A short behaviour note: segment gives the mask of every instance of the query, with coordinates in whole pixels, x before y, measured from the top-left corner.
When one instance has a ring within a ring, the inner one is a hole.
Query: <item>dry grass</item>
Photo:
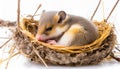
[[[114,48],[115,42],[115,37],[113,31],[113,25],[110,24],[103,21],[99,22],[96,21],[94,22],[97,27],[98,27],[99,31],[99,38],[93,42],[93,43],[82,46],[67,46],[69,47],[64,46],[52,45],[42,42],[38,41],[35,39],[35,35],[37,31],[38,21],[35,20],[31,18],[24,18],[20,21],[19,25],[15,31],[17,31],[12,33],[16,36],[14,36],[9,40],[14,39],[15,41],[15,46],[12,46],[10,50],[9,49],[10,56],[9,54],[8,58],[1,59],[0,63],[3,63],[4,61],[8,61],[8,64],[10,59],[19,54],[22,54],[34,61],[37,62],[42,62],[47,68],[47,63],[58,64],[62,64],[71,65],[78,64],[82,65],[97,64],[99,62],[109,54],[110,54],[113,48]],[[19,51],[17,52],[13,51],[16,49]],[[91,62],[94,60],[91,58],[95,58],[94,61],[95,62]],[[57,55],[61,55],[62,56],[57,56]],[[4,46],[3,44],[2,48]],[[92,57],[90,56],[91,54],[92,56]],[[72,60],[75,59],[74,61]],[[43,55],[44,54],[46,55]],[[54,57],[55,56],[57,57]],[[67,63],[68,62],[70,63]]]
[[[33,31],[37,31],[35,30],[36,26],[37,28],[38,22],[32,19],[23,18],[23,19],[20,24],[20,31],[30,38],[31,43],[32,42],[36,42],[40,45],[45,46],[51,49],[61,52],[77,53],[88,52],[96,49],[100,47],[102,42],[108,37],[110,33],[112,28],[113,28],[113,25],[107,23],[103,21],[101,22],[94,21],[96,22],[94,22],[97,27],[98,27],[99,33],[99,38],[93,42],[89,44],[82,46],[66,46],[52,45],[39,41],[38,42],[35,38],[35,32],[31,32]],[[34,25],[34,26],[31,25],[35,24]]]

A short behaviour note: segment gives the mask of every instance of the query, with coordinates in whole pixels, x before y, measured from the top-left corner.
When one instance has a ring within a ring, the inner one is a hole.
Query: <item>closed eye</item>
[[[48,31],[52,30],[52,27],[50,27],[45,30]]]

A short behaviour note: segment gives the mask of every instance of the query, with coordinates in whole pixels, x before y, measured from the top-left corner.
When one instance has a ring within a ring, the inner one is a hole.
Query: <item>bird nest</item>
[[[101,22],[96,22],[98,21],[93,22],[98,28],[99,34],[99,38],[97,39],[93,42],[89,44],[81,46],[68,46],[52,45],[39,41],[36,40],[35,37],[37,31],[38,25],[38,21],[31,18],[23,18],[20,22],[16,30],[14,38],[15,41],[18,46],[19,51],[27,57],[31,59],[31,61],[47,63],[51,64],[64,65],[85,65],[96,64],[98,63],[108,56],[112,51],[115,45],[116,37],[113,31],[113,25],[112,25],[109,23],[103,21]]]

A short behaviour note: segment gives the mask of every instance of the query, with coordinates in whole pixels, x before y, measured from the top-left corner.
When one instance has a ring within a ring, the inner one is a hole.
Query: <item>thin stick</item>
[[[41,6],[41,5],[40,3],[32,17],[33,18]]]
[[[120,52],[120,48],[119,50],[117,47],[114,48]]]
[[[15,45],[13,46],[12,47],[9,51],[11,57],[12,55],[13,54],[16,47],[16,45]],[[10,61],[10,59],[8,59],[5,69],[7,69]]]
[[[19,27],[20,17],[20,0],[18,0],[18,4],[17,13],[17,23]]]
[[[15,48],[16,50],[16,46],[15,43],[9,51],[10,55],[12,53],[14,53]]]
[[[5,69],[7,69],[10,61],[10,58],[7,62]]]
[[[0,39],[11,39],[8,37],[0,37]]]
[[[106,23],[107,22],[112,13],[116,7],[119,1],[120,0],[117,0],[117,1],[113,7],[111,11],[106,19]]]
[[[102,9],[103,15],[103,19],[105,19],[105,15],[104,17],[105,14],[104,7],[104,1],[102,0]]]
[[[6,61],[19,54],[21,53],[19,52],[18,52],[14,54],[5,59],[0,61],[0,63],[2,63]]]
[[[48,68],[47,64],[45,62],[39,54],[37,50],[36,50],[34,46],[33,45],[33,50],[36,54],[41,60],[43,64],[44,64],[46,68]]]
[[[119,62],[120,62],[120,58],[116,57],[113,52],[110,54],[111,57]]]
[[[101,1],[102,0],[99,0],[99,2],[93,14],[92,15],[90,20],[92,21],[94,16],[95,16],[96,13],[100,5]]]
[[[0,47],[1,48],[7,44],[12,38],[11,38],[8,40],[2,45]]]

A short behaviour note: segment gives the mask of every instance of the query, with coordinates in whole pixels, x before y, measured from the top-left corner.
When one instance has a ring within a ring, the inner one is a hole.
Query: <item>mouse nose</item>
[[[36,37],[37,40],[40,41],[45,41],[45,37],[46,36],[37,34]]]

